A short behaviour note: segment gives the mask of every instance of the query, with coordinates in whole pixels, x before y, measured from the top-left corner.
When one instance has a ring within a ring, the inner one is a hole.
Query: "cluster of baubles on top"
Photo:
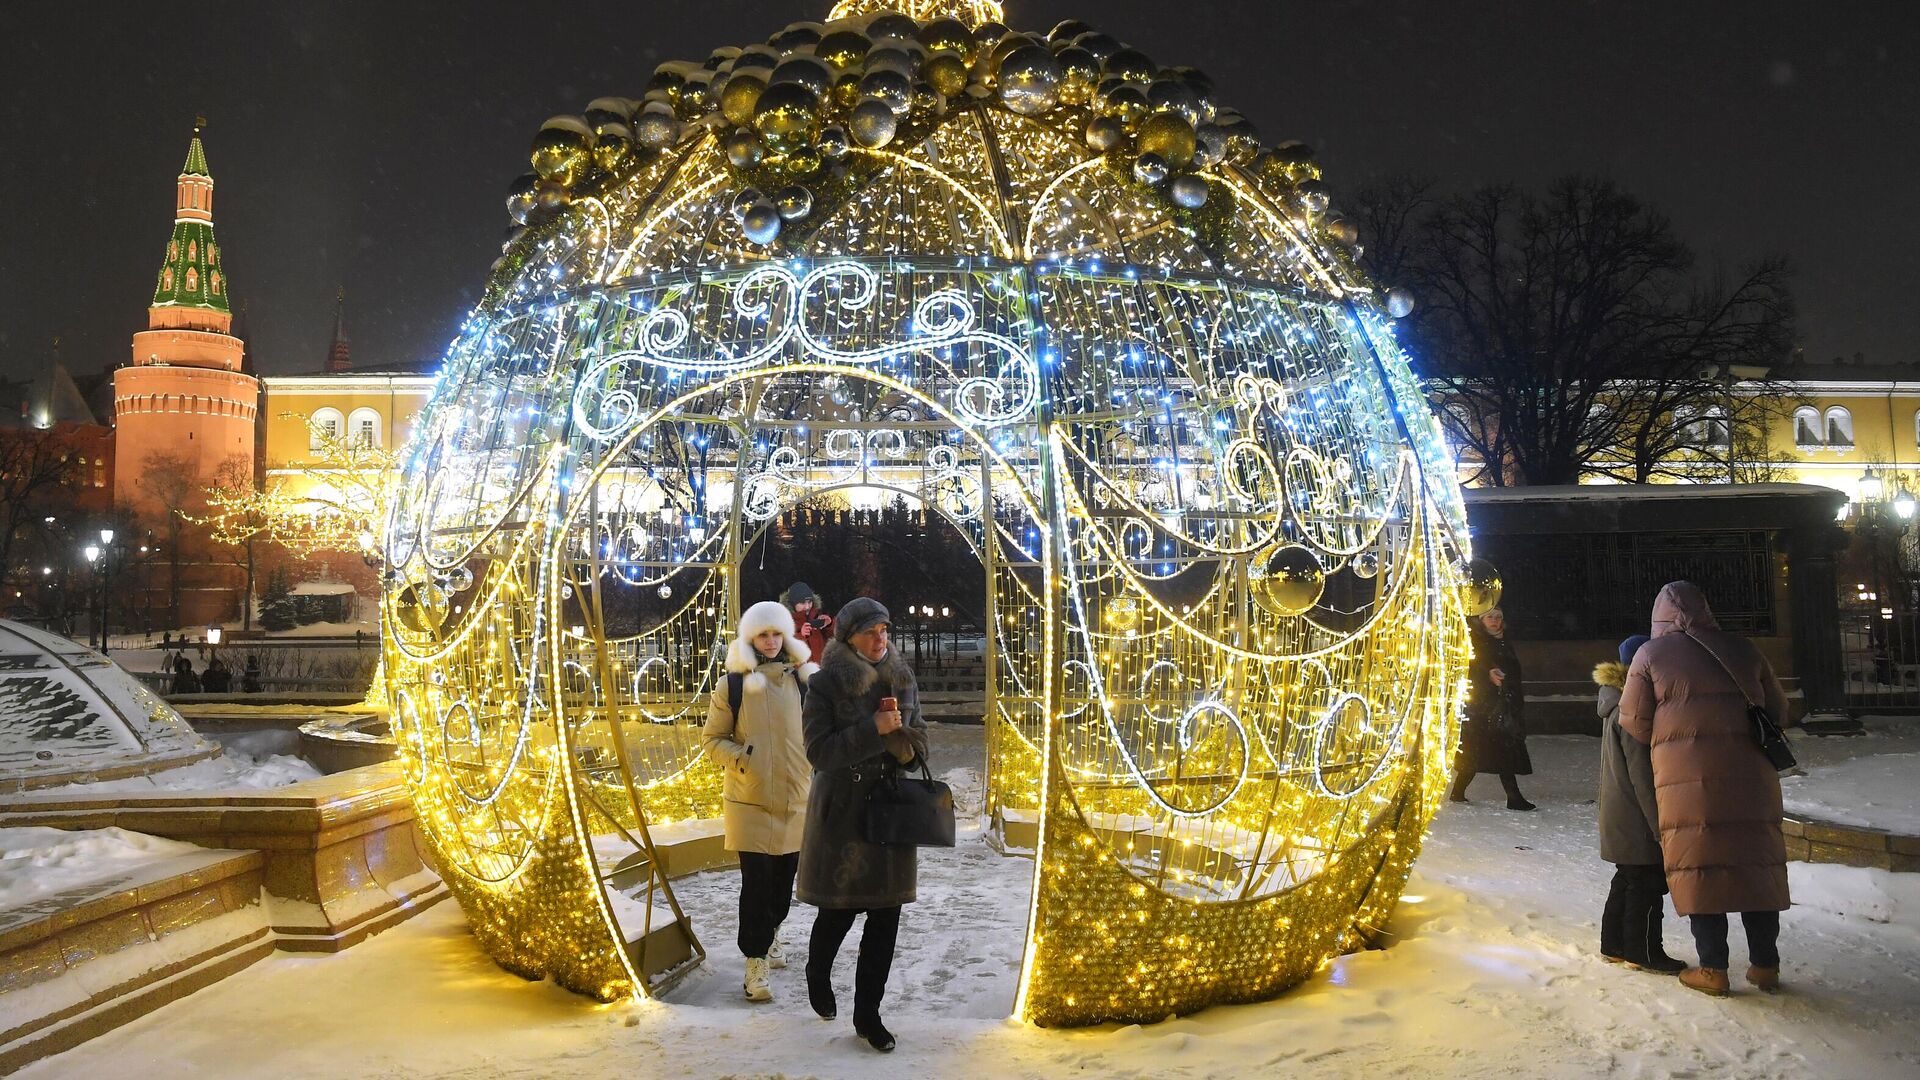
[[[1213,81],[1192,67],[1161,67],[1143,52],[1076,20],[1063,21],[1046,34],[1016,32],[996,21],[972,27],[950,16],[923,21],[892,12],[820,22],[795,22],[759,45],[716,50],[704,63],[670,62],[659,65],[640,100],[602,96],[580,115],[549,119],[532,142],[532,172],[514,181],[507,204],[516,229],[548,220],[576,199],[599,193],[643,163],[705,129],[720,138],[740,186],[732,210],[752,244],[773,245],[784,230],[814,214],[823,197],[851,186],[847,174],[854,150],[910,146],[957,109],[997,105],[1028,117],[1045,117],[1078,131],[1088,147],[1186,212],[1199,211],[1212,193],[1203,171],[1227,162],[1242,167],[1279,202],[1312,217],[1324,214],[1329,200],[1310,149],[1293,141],[1265,149],[1247,118],[1219,103]],[[1358,240],[1353,224],[1334,216],[1321,219],[1326,238],[1349,248]]]

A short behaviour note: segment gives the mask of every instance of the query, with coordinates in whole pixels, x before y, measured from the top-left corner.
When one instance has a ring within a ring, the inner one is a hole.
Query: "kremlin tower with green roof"
[[[131,362],[115,371],[115,503],[148,519],[157,530],[173,507],[158,506],[152,493],[164,487],[147,479],[153,470],[186,468],[197,474],[196,490],[213,484],[217,473],[234,467],[255,471],[256,421],[260,403],[260,383],[245,368],[245,344],[233,334],[230,289],[213,223],[213,179],[201,137],[204,120],[196,122],[183,167],[177,178],[174,220],[149,307],[148,328],[133,335]],[[240,589],[219,568],[209,565],[182,568],[207,580],[183,581],[181,625],[225,619],[237,613]]]
[[[226,277],[222,268],[212,222],[213,179],[207,165],[203,144],[197,126],[181,173],[178,178],[175,221],[151,305],[153,309],[174,308],[191,319],[204,320],[223,332],[230,329],[231,315]]]

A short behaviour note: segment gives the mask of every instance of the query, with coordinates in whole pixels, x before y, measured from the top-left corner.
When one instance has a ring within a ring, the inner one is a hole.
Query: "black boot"
[[[855,1032],[877,1051],[890,1053],[896,1046],[895,1037],[884,1025],[877,1015],[867,1017],[856,1017],[854,1023]]]
[[[1663,898],[1657,893],[1651,895],[1644,922],[1644,939],[1643,958],[1639,965],[1645,970],[1664,975],[1676,975],[1690,966],[1686,962],[1673,958],[1665,953],[1663,942]]]
[[[1623,915],[1626,907],[1627,891],[1617,873],[1611,886],[1604,905],[1600,929],[1600,954],[1608,963],[1620,963],[1626,959],[1623,949]]]

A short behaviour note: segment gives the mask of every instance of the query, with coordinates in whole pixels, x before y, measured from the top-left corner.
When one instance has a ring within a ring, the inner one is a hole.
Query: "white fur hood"
[[[765,677],[760,670],[764,664],[790,665],[797,668],[803,681],[809,678],[819,666],[811,662],[810,648],[797,637],[791,614],[781,603],[770,601],[754,604],[743,613],[733,641],[728,649],[724,670],[730,673],[746,675],[749,689],[762,689]],[[767,629],[778,629],[784,637],[784,655],[771,661],[759,656],[751,639]]]

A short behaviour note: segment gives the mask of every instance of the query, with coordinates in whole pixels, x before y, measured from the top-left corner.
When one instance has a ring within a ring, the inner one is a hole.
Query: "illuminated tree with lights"
[[[826,492],[877,488],[947,517],[969,540],[988,582],[988,801],[996,843],[1034,857],[1034,890],[1015,1013],[1049,1026],[1146,1019],[1275,994],[1378,929],[1397,900],[1446,781],[1466,653],[1464,617],[1490,601],[1487,588],[1460,588],[1469,546],[1450,459],[1386,317],[1408,307],[1362,275],[1306,148],[1266,147],[1197,70],[1166,67],[1079,22],[1031,36],[1001,26],[999,4],[922,0],[904,14],[853,1],[756,45],[659,67],[640,102],[608,97],[542,128],[508,209],[519,224],[456,342],[414,438],[383,538],[385,679],[421,829],[482,944],[502,965],[605,999],[665,991],[702,955],[660,870],[652,829],[720,813],[719,776],[700,754],[700,727],[740,596],[739,559],[784,511]]]

